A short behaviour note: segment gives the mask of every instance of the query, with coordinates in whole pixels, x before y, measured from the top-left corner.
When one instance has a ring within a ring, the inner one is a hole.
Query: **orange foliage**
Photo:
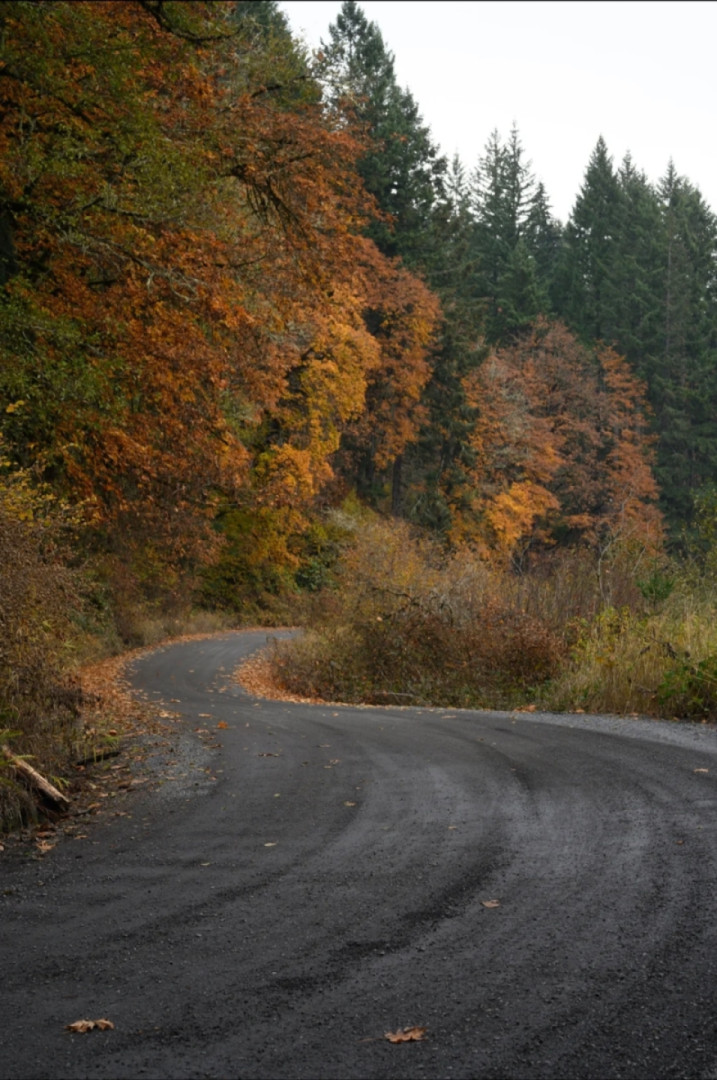
[[[362,262],[365,279],[365,298],[366,318],[378,347],[377,361],[368,372],[367,408],[353,428],[353,435],[359,444],[368,448],[379,470],[387,468],[415,438],[426,414],[421,395],[430,375],[428,352],[438,323],[439,303],[423,283],[394,261],[384,258],[369,240],[363,242]]]
[[[0,195],[10,211],[17,270],[4,287],[8,313],[27,329],[15,396],[28,404],[13,428],[16,453],[48,459],[72,496],[93,499],[109,533],[129,530],[167,544],[180,559],[207,541],[206,525],[219,499],[298,507],[312,502],[333,475],[331,461],[348,426],[373,443],[376,460],[384,466],[413,438],[422,416],[419,396],[428,376],[426,352],[437,313],[437,302],[419,281],[383,256],[359,233],[374,209],[354,170],[361,147],[348,130],[331,128],[311,90],[288,101],[266,91],[267,73],[283,59],[261,54],[254,35],[238,33],[229,2],[162,5],[117,1],[60,3],[5,5],[0,88]],[[11,365],[18,354],[9,331],[2,346]]]
[[[477,459],[472,475],[478,512],[471,539],[498,557],[508,557],[531,544],[549,544],[568,539],[594,543],[607,532],[629,535],[652,547],[659,546],[663,528],[656,504],[657,488],[652,472],[652,440],[647,431],[645,390],[623,359],[609,349],[587,350],[561,325],[540,320],[528,335],[512,346],[496,351],[464,382],[470,402],[479,412],[471,442]]]

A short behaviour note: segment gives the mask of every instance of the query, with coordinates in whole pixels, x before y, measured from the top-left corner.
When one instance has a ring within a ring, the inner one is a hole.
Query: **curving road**
[[[249,632],[164,647],[134,664],[132,683],[182,717],[167,720],[171,749],[157,750],[163,771],[91,824],[86,838],[62,843],[40,860],[13,851],[0,862],[0,1076],[5,1080],[40,1078],[534,1078],[717,1077],[717,731],[705,727],[608,718],[302,705],[254,700],[228,679],[240,659],[264,643],[265,633]],[[114,1031],[68,1034],[63,1025],[82,1017],[112,1019]],[[414,1024],[428,1028],[425,1041],[392,1045],[383,1033]]]

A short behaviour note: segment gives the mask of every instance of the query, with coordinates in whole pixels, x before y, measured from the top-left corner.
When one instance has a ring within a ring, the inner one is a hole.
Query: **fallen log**
[[[7,745],[3,743],[0,750],[15,771],[33,788],[39,791],[45,798],[58,807],[65,808],[69,807],[71,801],[26,761],[13,753]]]

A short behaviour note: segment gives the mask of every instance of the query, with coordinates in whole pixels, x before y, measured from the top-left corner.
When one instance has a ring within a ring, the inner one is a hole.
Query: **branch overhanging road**
[[[132,665],[133,685],[182,715],[169,723],[175,753],[165,781],[127,798],[128,816],[93,822],[85,841],[65,841],[42,860],[4,859],[0,866],[0,933],[3,939],[0,1014],[0,1076],[5,1080],[40,1078],[360,1078],[717,1077],[717,731],[708,727],[611,718],[307,705],[253,699],[229,678],[240,659],[265,643],[264,632],[245,632],[164,647]],[[78,1018],[112,1019],[114,1030],[70,1035],[63,1027]],[[428,1028],[425,1040],[392,1046],[383,1033],[415,1024]]]

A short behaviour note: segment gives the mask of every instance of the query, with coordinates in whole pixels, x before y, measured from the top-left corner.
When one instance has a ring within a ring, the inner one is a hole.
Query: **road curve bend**
[[[64,841],[41,860],[16,851],[0,861],[0,1077],[4,1080],[63,1078],[474,1078],[717,1078],[717,731],[708,727],[615,718],[424,709],[321,706],[253,699],[230,679],[239,661],[265,643],[266,632],[241,632],[163,647],[132,664],[132,685],[165,705],[171,750],[159,774],[89,826],[85,838]],[[64,1027],[79,1018],[110,1018],[115,1029],[71,1035]],[[384,1033],[413,1025],[427,1028],[424,1040],[393,1045]]]

